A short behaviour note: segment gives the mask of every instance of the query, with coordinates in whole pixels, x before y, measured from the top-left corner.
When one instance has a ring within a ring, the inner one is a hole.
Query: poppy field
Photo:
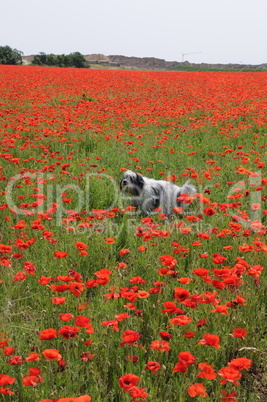
[[[87,401],[127,402],[150,401],[178,402],[199,400],[231,402],[238,401],[264,401],[267,397],[266,365],[267,251],[267,172],[266,168],[267,138],[267,73],[184,72],[70,69],[24,66],[0,66],[0,363],[0,400],[16,402]],[[129,169],[150,178],[169,180],[180,186],[188,179],[197,189],[195,196],[181,195],[188,207],[183,215],[178,207],[168,220],[158,208],[149,216],[141,215],[120,192],[119,183],[124,171]]]

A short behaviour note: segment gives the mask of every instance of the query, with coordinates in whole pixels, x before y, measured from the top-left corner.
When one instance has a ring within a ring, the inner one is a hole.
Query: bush
[[[61,54],[61,55],[48,54],[48,55],[42,52],[38,54],[40,55],[35,55],[32,64],[39,65],[53,66],[66,67],[87,68],[90,67],[88,63],[82,54],[78,52],[75,52],[68,55]]]
[[[11,47],[7,46],[0,46],[0,64],[11,65],[21,65],[22,63],[22,55],[24,53],[16,49],[12,49]]]

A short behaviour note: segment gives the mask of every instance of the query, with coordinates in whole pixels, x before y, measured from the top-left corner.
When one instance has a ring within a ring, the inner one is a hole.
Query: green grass
[[[242,219],[240,228],[233,230],[231,224],[247,214],[253,220],[255,215],[250,211],[252,202],[261,202],[261,223],[266,227],[266,188],[256,191],[252,177],[240,171],[240,166],[252,172],[261,172],[266,179],[266,168],[258,168],[256,158],[264,162],[266,154],[266,124],[256,125],[254,112],[233,118],[230,105],[222,110],[215,126],[211,121],[214,111],[211,107],[191,110],[177,122],[173,117],[139,115],[136,119],[121,111],[118,119],[105,110],[115,99],[98,102],[99,92],[79,87],[79,93],[91,94],[85,107],[77,92],[68,105],[58,105],[58,120],[53,126],[55,130],[64,125],[72,128],[57,135],[43,135],[48,126],[45,120],[36,127],[29,127],[26,120],[13,148],[3,143],[1,153],[12,153],[13,158],[21,158],[18,165],[1,156],[2,175],[7,178],[1,181],[1,244],[12,246],[12,253],[1,253],[0,280],[0,334],[15,351],[13,355],[23,357],[22,365],[10,365],[2,347],[0,351],[0,374],[6,374],[16,379],[11,388],[15,395],[0,395],[0,400],[16,402],[50,400],[89,394],[93,401],[128,402],[132,398],[118,386],[118,379],[129,372],[140,377],[138,387],[147,389],[148,401],[194,401],[187,392],[189,386],[198,382],[205,384],[208,395],[205,400],[210,402],[221,401],[221,390],[237,391],[237,401],[263,401],[266,396],[266,275],[265,232],[254,231]],[[177,185],[190,178],[207,200],[204,205],[195,200],[189,207],[185,216],[163,221],[160,214],[152,216],[152,229],[143,216],[127,213],[118,187],[122,172],[121,168],[133,170],[158,179],[177,175]],[[233,359],[240,357],[253,360],[250,370],[243,370],[239,386],[220,384],[220,376],[212,380],[198,378],[198,363],[209,362],[217,373]],[[213,268],[234,269],[238,258],[245,260],[249,268],[260,264],[263,269],[258,279],[250,275],[248,269],[239,276],[240,282],[220,289],[214,282],[205,281],[193,272],[197,268],[208,268],[212,280],[223,281],[214,275]],[[88,335],[81,326],[77,337],[66,339],[59,334],[53,340],[39,340],[39,333],[51,327],[57,330],[64,325],[75,326],[74,318],[81,315],[90,318],[94,332]],[[165,302],[173,302],[193,320],[186,326],[170,326],[171,315],[161,313]],[[52,287],[63,283],[58,276],[76,275],[85,286],[79,295],[69,292],[55,292]],[[201,298],[215,292],[220,305],[228,304],[240,296],[245,299],[245,305],[233,303],[226,315],[210,311],[216,308],[216,304],[199,302]],[[198,359],[185,373],[172,373],[178,354],[187,350]],[[151,349],[151,342],[160,339],[160,331],[169,331],[172,335],[169,352]],[[22,382],[30,367],[39,367],[43,381],[34,386],[24,386]],[[182,287],[190,292],[197,305],[186,305],[173,297],[176,287]],[[173,272],[163,276],[160,272],[162,255],[169,255],[178,260]],[[47,361],[41,353],[50,348],[59,350],[66,365],[61,367],[57,361]],[[220,335],[220,348],[197,344],[207,333]],[[109,280],[94,287],[87,285],[102,268],[110,270]],[[18,272],[25,272],[24,264],[27,260],[36,266],[36,275],[27,274],[25,281],[12,280]],[[128,329],[143,335],[132,345],[120,345],[123,334]],[[45,195],[43,205],[27,207],[33,214],[22,214],[22,203],[34,203],[38,192]],[[118,322],[119,331],[101,324],[127,311],[130,317]],[[7,128],[2,118],[0,125],[4,138],[17,132],[12,121]],[[162,367],[155,375],[145,368],[148,361],[158,361]],[[17,248],[17,239],[28,240],[33,238],[37,240],[27,248]],[[244,339],[230,336],[235,328],[243,328],[248,332]],[[79,255],[75,242],[82,242],[87,246],[88,256]],[[19,213],[15,214],[5,203],[11,203],[6,193],[8,188]],[[214,252],[228,258],[222,265],[213,261]],[[51,303],[54,296],[66,296],[66,303],[58,305]],[[25,361],[30,352],[39,353],[40,360],[32,362]],[[93,128],[84,127],[87,114],[95,118]],[[74,320],[64,322],[59,319],[60,314],[73,314]],[[45,215],[53,202],[59,207],[52,215]],[[53,255],[56,250],[69,253],[60,260]],[[144,284],[130,283],[131,279],[139,276],[145,280]],[[204,214],[205,207],[214,208],[215,214],[211,216]],[[22,220],[27,226],[21,229],[11,227]],[[190,340],[182,335],[189,330],[196,333]],[[80,359],[85,352],[95,356],[87,361]],[[43,276],[52,278],[48,284],[38,283]],[[141,227],[147,234],[148,238],[136,236]],[[198,222],[187,220],[187,214],[201,218]],[[148,293],[132,300],[138,289]],[[255,247],[252,251],[242,251],[244,244]],[[198,327],[196,322],[205,318],[208,324]],[[210,234],[209,240],[198,237],[204,232]],[[31,227],[37,219],[44,227]],[[191,233],[183,234],[182,227],[191,228]],[[123,270],[116,267],[122,262],[128,265]],[[129,253],[120,256],[121,249],[129,249]],[[242,198],[227,198],[240,192]],[[72,125],[67,121],[73,112],[74,116]],[[77,308],[84,303],[89,303],[82,311]],[[167,102],[172,95],[168,91],[164,98]],[[261,185],[261,179],[255,178],[256,186]],[[133,290],[128,296],[123,293],[129,288]],[[23,254],[23,258],[16,258],[15,252]],[[45,236],[44,230],[52,232],[50,237]],[[187,284],[182,282],[184,277],[191,279]],[[138,356],[135,363],[128,356]],[[53,102],[57,101],[57,95],[52,93]],[[154,291],[160,281],[160,292]],[[146,251],[140,251],[139,246],[146,246]],[[88,340],[92,340],[92,345],[83,345]],[[140,97],[146,94],[144,89],[140,90]],[[25,140],[34,145],[25,147]],[[18,178],[22,172],[29,177]],[[12,187],[12,177],[18,179]],[[135,309],[130,308],[131,301],[136,305]],[[196,84],[197,78],[193,75],[191,79]],[[22,106],[21,114],[27,113]]]

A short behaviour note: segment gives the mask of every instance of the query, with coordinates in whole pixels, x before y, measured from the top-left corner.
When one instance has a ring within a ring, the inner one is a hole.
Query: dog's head
[[[139,196],[144,186],[144,179],[140,174],[127,170],[124,174],[122,179],[120,182],[120,189],[123,193],[128,194],[134,196]]]

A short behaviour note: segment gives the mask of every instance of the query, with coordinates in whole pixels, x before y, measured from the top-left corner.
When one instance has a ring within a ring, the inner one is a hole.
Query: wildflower
[[[245,339],[246,334],[247,336],[247,331],[245,329],[239,328],[235,328],[232,333],[231,335],[234,337],[236,337],[240,338]]]
[[[153,361],[149,361],[146,365],[145,369],[148,370],[149,370],[154,374],[158,372],[161,366],[158,362]]]
[[[77,316],[75,319],[75,324],[79,327],[88,327],[88,326],[90,323],[90,319],[88,317],[82,316]]]
[[[214,253],[213,256],[213,257],[212,261],[216,264],[220,264],[227,260],[227,258],[218,253]]]
[[[43,382],[43,380],[40,374],[40,369],[33,367],[29,369],[29,374],[22,378],[22,382],[24,386],[36,386],[38,382],[39,383]]]
[[[27,276],[25,272],[17,272],[14,276],[12,280],[15,282],[16,281],[21,281],[25,280]]]
[[[193,331],[187,331],[182,335],[186,338],[189,339],[195,336],[195,332]]]
[[[210,334],[204,334],[203,340],[202,338],[198,343],[198,344],[212,346],[215,348],[220,348],[220,343],[219,345],[220,339],[218,335]]]
[[[74,317],[72,314],[60,314],[59,318],[60,320],[65,322],[68,321],[72,320]]]
[[[139,388],[135,386],[134,386],[128,391],[131,397],[135,399],[136,398],[140,398],[144,399],[147,398],[148,394],[149,393],[145,392],[145,389]]]
[[[137,341],[139,340],[142,335],[135,331],[131,330],[127,330],[123,332],[122,337],[123,341],[119,344],[122,346],[123,346],[128,343],[128,344],[132,345],[133,344]]]
[[[212,366],[207,363],[199,363],[198,366],[202,371],[203,372],[198,373],[198,377],[200,378],[211,379],[217,378],[215,377],[217,376]]]
[[[88,254],[87,249],[86,251],[87,245],[85,243],[78,241],[76,241],[75,244],[76,248],[79,250],[79,254],[83,256],[87,256]]]
[[[127,268],[127,264],[123,262],[119,262],[115,268],[118,269],[123,269]]]
[[[105,243],[108,244],[114,244],[115,243],[115,239],[113,238],[106,238],[106,239]]]
[[[91,398],[89,395],[81,395],[83,396],[67,398],[62,398],[56,399],[56,402],[91,402],[92,399]],[[43,401],[38,401],[41,402]]]
[[[203,319],[201,319],[196,323],[197,327],[200,327],[204,325],[207,325],[207,321],[204,317]]]
[[[167,254],[168,255],[164,255],[159,257],[163,265],[171,269],[173,269],[177,263],[177,260],[173,257],[172,256]]]
[[[175,326],[178,325],[183,326],[187,325],[192,321],[192,317],[190,317],[186,315],[178,315],[175,317],[170,319],[170,324]]]
[[[231,367],[239,371],[244,369],[249,370],[250,367],[252,363],[252,361],[251,359],[243,358],[235,358],[237,359],[233,359],[227,364]]]
[[[15,382],[15,378],[11,377],[8,375],[4,374],[0,374],[0,386],[10,385],[14,383]]]
[[[3,350],[5,356],[10,356],[15,353],[15,348],[11,347],[5,347]]]
[[[224,395],[223,396],[221,400],[221,402],[237,402],[237,398],[236,400],[235,396],[237,392],[238,391],[234,391],[229,394],[228,395],[227,391],[223,390],[220,392]]]
[[[58,350],[56,349],[47,349],[42,352],[42,353],[47,360],[55,360],[59,361],[63,358],[62,357]]]
[[[220,382],[221,384],[225,384],[228,382],[230,382],[237,386],[239,385],[238,381],[242,376],[242,375],[239,370],[229,366],[221,368],[218,372],[218,375],[222,377],[222,381],[221,379]]]
[[[58,305],[64,304],[66,301],[66,297],[52,297],[52,299],[51,299],[53,304]]]
[[[67,252],[59,251],[55,251],[54,254],[55,257],[60,259],[62,258],[64,258],[69,255],[68,254]]]
[[[178,355],[178,359],[182,361],[188,365],[190,365],[194,363],[195,363],[196,359],[197,358],[190,353],[191,352],[186,351],[184,352],[180,352]]]
[[[201,383],[195,383],[190,386],[187,391],[189,396],[192,397],[200,396],[201,397],[205,397],[209,395],[206,393],[206,389],[204,385]]]
[[[175,287],[174,290],[174,297],[175,299],[179,299],[179,301],[183,301],[188,298],[189,298],[190,294],[190,292],[188,290],[181,287]]]
[[[73,327],[66,325],[60,328],[59,327],[58,334],[60,335],[66,339],[69,339],[77,337],[78,333],[81,330],[77,327]]]
[[[208,216],[212,216],[212,215],[216,214],[216,210],[214,208],[208,207],[203,209],[204,214]]]
[[[122,256],[123,256],[129,253],[131,251],[128,249],[122,249],[119,251],[119,255]]]
[[[39,338],[41,341],[44,340],[48,340],[52,339],[57,338],[57,331],[55,329],[51,328],[44,330],[40,332],[40,334]]]
[[[23,361],[21,356],[15,356],[11,357],[8,361],[8,364],[11,365],[20,365],[24,362]]]
[[[29,362],[34,361],[39,361],[40,359],[39,354],[34,352],[30,352],[28,356],[28,357],[25,358],[25,361]]]
[[[130,317],[132,317],[127,313],[120,313],[122,314],[115,315],[116,320],[118,321],[122,321],[127,318]]]
[[[166,341],[169,341],[173,336],[173,335],[167,332],[163,331],[162,330],[159,334],[162,339]]]
[[[168,341],[160,340],[156,340],[151,343],[150,348],[156,350],[167,352],[171,351],[170,350],[169,342]]]
[[[132,362],[135,363],[139,360],[139,357],[136,355],[128,355],[127,358],[127,360]]]
[[[80,357],[81,357],[81,360],[85,362],[88,361],[92,360],[95,356],[94,354],[91,354],[87,352],[83,352]]]
[[[211,310],[211,312],[216,312],[220,313],[224,315],[227,315],[228,313],[228,306],[226,305],[217,305],[215,309]]]
[[[138,383],[140,379],[139,377],[133,374],[129,373],[119,378],[119,387],[123,389],[124,389],[125,392],[128,392],[132,387],[137,386]]]
[[[182,372],[187,372],[188,366],[185,361],[179,360],[178,363],[176,363],[172,371],[174,373],[179,372],[184,373]]]

